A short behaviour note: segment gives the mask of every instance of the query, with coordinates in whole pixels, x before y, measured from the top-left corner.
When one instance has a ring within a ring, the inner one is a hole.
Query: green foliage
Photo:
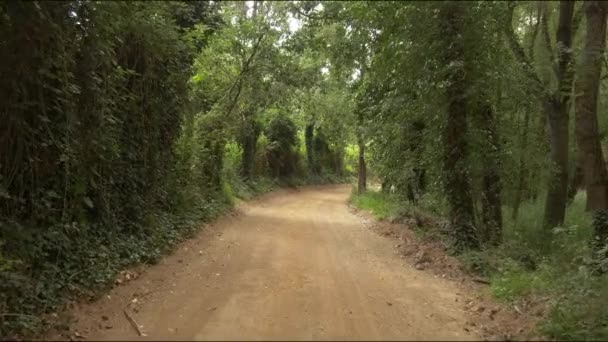
[[[265,134],[268,139],[267,153],[268,163],[271,173],[278,178],[283,178],[293,175],[297,166],[299,156],[297,153],[297,128],[294,122],[287,117],[280,115],[272,119],[267,128]]]
[[[608,319],[608,314],[605,304],[608,300],[608,277],[604,276],[599,277],[591,275],[582,269],[575,277],[561,278],[565,282],[553,302],[553,307],[547,320],[541,327],[541,331],[557,340],[608,340],[608,329],[606,323]]]
[[[564,226],[555,229],[550,239],[542,232],[541,220],[543,207],[541,203],[529,202],[523,204],[517,221],[510,219],[511,215],[506,215],[504,242],[499,246],[476,251],[468,251],[458,256],[464,266],[470,271],[488,278],[491,282],[490,288],[493,295],[502,301],[518,303],[521,299],[545,302],[549,303],[549,311],[546,318],[539,327],[540,332],[559,340],[604,340],[607,332],[605,324],[607,315],[605,304],[608,299],[608,279],[605,274],[601,276],[593,275],[595,267],[590,258],[591,217],[585,210],[586,196],[581,191],[568,208],[567,221]],[[395,194],[369,191],[359,196],[354,190],[350,202],[358,208],[370,211],[378,220],[389,218],[410,217],[416,218],[418,209],[430,214],[429,199],[423,199],[420,206],[413,206]],[[425,226],[415,231],[426,238],[441,239],[449,244],[452,238],[439,227]],[[442,209],[432,213],[441,216]]]
[[[350,144],[345,147],[344,154],[344,163],[345,173],[352,176],[356,175],[358,167],[358,146],[354,144]]]
[[[386,194],[379,192],[368,191],[362,194],[356,194],[356,191],[353,191],[352,196],[350,200],[352,204],[358,208],[370,211],[376,219],[381,220],[392,217],[398,217],[400,212],[400,205],[399,201],[396,201],[393,195]]]
[[[281,186],[343,182],[359,173],[359,146],[364,147],[369,179],[382,184],[382,192],[371,191],[351,197],[352,204],[371,211],[378,219],[426,214],[449,217],[451,224],[418,230],[426,237],[444,239],[451,245],[481,246],[481,250],[461,253],[465,266],[492,279],[492,292],[503,301],[516,301],[523,297],[541,297],[552,301],[552,312],[542,330],[553,338],[606,338],[606,311],[599,303],[607,302],[605,275],[597,272],[608,260],[591,260],[592,220],[585,210],[585,198],[579,193],[568,207],[565,224],[550,231],[541,227],[547,183],[553,169],[548,150],[544,98],[557,90],[557,76],[552,67],[557,52],[552,34],[557,28],[558,10],[555,4],[487,2],[237,2],[181,1],[144,3],[59,1],[55,2],[7,2],[0,4],[0,83],[1,95],[0,129],[0,336],[13,336],[35,332],[46,325],[45,315],[60,309],[66,297],[107,288],[120,269],[139,262],[155,262],[175,244],[194,233],[198,222],[216,217],[236,202]],[[494,226],[502,241],[483,239],[489,213],[502,213],[504,227]],[[574,52],[580,51],[581,30],[574,35]],[[600,132],[606,131],[606,119],[599,117]],[[606,108],[606,96],[599,96],[599,107]],[[570,139],[570,150],[575,151],[575,139]]]
[[[545,96],[556,90],[558,76],[554,62],[559,49],[554,42],[559,16],[558,4],[487,2],[386,2],[328,3],[321,10],[302,5],[301,10],[311,16],[318,16],[311,40],[320,45],[332,78],[347,84],[354,98],[352,105],[354,117],[348,117],[352,132],[366,145],[368,165],[386,193],[370,192],[352,197],[353,204],[372,211],[379,218],[397,215],[415,215],[418,209],[439,216],[458,216],[460,206],[473,202],[471,222],[478,234],[485,232],[488,188],[499,199],[494,212],[502,213],[502,240],[483,245],[480,251],[465,251],[460,257],[469,269],[491,278],[493,294],[505,301],[515,301],[525,297],[541,297],[552,302],[552,312],[542,330],[552,337],[562,339],[606,339],[605,311],[598,302],[607,303],[597,263],[606,265],[605,259],[591,261],[592,219],[585,209],[585,196],[579,193],[568,207],[564,224],[550,231],[542,226],[548,182],[554,168],[548,146],[550,128],[547,124]],[[454,134],[465,147],[457,151],[459,162],[451,169],[446,168],[446,157],[454,153],[454,146],[446,140],[446,123],[450,108],[458,100],[468,120]],[[346,145],[346,171],[354,173],[357,168],[358,148]],[[425,228],[425,233],[452,242],[454,227]],[[460,181],[470,182],[470,190],[456,189],[445,181],[457,171]],[[465,203],[447,203],[454,191],[459,195],[470,191]],[[578,55],[583,35],[580,27],[574,34],[573,51]],[[442,33],[448,25],[457,33],[451,38]],[[570,139],[570,152],[576,152],[576,139]],[[599,117],[600,131],[605,131],[605,118]],[[570,157],[570,170],[574,170],[577,157]],[[599,96],[599,105],[605,108],[606,96]],[[454,81],[459,82],[459,96],[454,94]],[[574,132],[574,120],[570,120],[570,131]],[[605,146],[605,136],[601,134],[601,143]]]
[[[4,242],[0,255],[0,335],[4,337],[35,333],[48,324],[44,315],[61,309],[66,297],[98,290],[111,285],[118,271],[135,263],[156,261],[176,243],[192,234],[200,221],[213,218],[230,205],[221,190],[210,189],[201,177],[191,177],[192,151],[200,144],[190,132],[196,127],[183,115],[187,110],[189,68],[193,51],[188,39],[197,35],[176,24],[187,5],[182,3],[159,3],[80,2],[2,3],[0,33],[3,38],[1,81],[3,110],[0,134],[7,139],[0,149],[0,179],[3,196],[0,200],[0,240]],[[212,9],[188,14],[200,21]]]
[[[550,302],[549,314],[539,328],[542,333],[559,340],[582,340],[593,339],[602,340],[606,338],[606,311],[604,303],[608,300],[608,289],[605,275],[599,276],[593,274],[594,267],[590,257],[591,216],[585,211],[585,193],[579,193],[567,209],[567,219],[563,227],[555,228],[549,238],[543,233],[541,221],[543,208],[541,203],[527,202],[521,208],[517,220],[508,219],[505,223],[505,241],[501,246],[483,251],[467,253],[461,257],[470,270],[488,276],[491,280],[491,290],[497,298],[507,301],[517,301],[523,298],[533,299],[540,298]]]

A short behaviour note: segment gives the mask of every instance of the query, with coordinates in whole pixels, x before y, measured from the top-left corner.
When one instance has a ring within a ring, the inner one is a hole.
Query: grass
[[[279,186],[278,182],[270,178],[257,178],[253,180],[249,181],[244,181],[240,177],[234,179],[229,183],[225,185],[225,190],[233,201],[236,199],[247,200],[251,199],[260,194],[271,191],[275,189]]]
[[[224,191],[233,202],[237,199],[248,200],[253,198],[258,195],[283,187],[293,187],[309,185],[330,184],[345,183],[344,177],[340,177],[332,174],[324,174],[305,177],[293,177],[278,179],[267,177],[258,177],[249,181],[245,181],[239,177],[233,177],[230,182],[225,182],[224,187]]]
[[[397,217],[400,213],[400,207],[401,209],[400,201],[392,195],[379,192],[369,191],[362,194],[356,194],[353,190],[353,195],[351,198],[351,203],[358,208],[369,211],[378,220],[383,220],[392,217]]]
[[[504,209],[504,241],[501,246],[478,252],[469,252],[461,257],[470,269],[488,275],[491,280],[491,291],[496,298],[508,303],[524,299],[535,300],[543,300],[549,302],[549,312],[538,327],[539,331],[550,338],[560,340],[608,340],[608,276],[594,274],[591,264],[589,242],[591,238],[592,219],[585,209],[586,195],[581,191],[566,209],[566,219],[563,225],[548,231],[542,227],[543,201],[523,203],[517,220],[512,218],[510,209]]]
[[[542,226],[543,206],[542,201],[522,203],[517,219],[513,219],[510,208],[504,208],[504,241],[500,246],[476,251],[470,251],[457,256],[470,271],[483,275],[491,280],[490,290],[497,299],[506,303],[514,303],[521,300],[544,301],[548,303],[549,310],[538,327],[539,332],[552,339],[563,340],[608,340],[608,275],[594,275],[590,259],[591,217],[585,210],[586,195],[581,191],[567,208],[565,224],[547,232]],[[416,209],[435,214],[445,213],[445,204],[440,200],[434,199],[430,196],[420,201],[420,207],[414,208],[396,195],[370,191],[360,195],[354,194],[351,199],[352,204],[361,209],[370,211],[378,220],[399,216],[411,216]],[[424,230],[433,230],[431,226]]]

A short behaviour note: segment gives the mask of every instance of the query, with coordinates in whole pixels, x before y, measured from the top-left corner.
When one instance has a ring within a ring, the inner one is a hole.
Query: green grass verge
[[[550,309],[547,315],[538,327],[539,332],[552,339],[563,340],[608,340],[608,275],[597,275],[592,272],[589,244],[591,236],[591,218],[585,210],[586,199],[584,193],[579,193],[568,207],[564,225],[549,231],[542,229],[543,201],[523,203],[517,219],[513,219],[510,209],[504,208],[504,241],[500,246],[479,251],[470,251],[457,256],[467,268],[488,278],[491,282],[490,288],[492,293],[498,300],[510,303],[523,299],[539,299],[548,301]],[[360,195],[353,193],[350,201],[355,207],[369,211],[379,220],[400,215],[411,216],[415,209],[407,202],[395,195],[369,191]],[[429,196],[420,202],[418,209],[437,214],[445,212],[445,203]],[[434,227],[425,227],[423,231],[431,231]]]
[[[369,191],[362,194],[357,194],[353,191],[350,202],[356,207],[370,212],[377,220],[383,220],[392,217],[397,217],[400,213],[400,201],[390,195],[379,192]]]

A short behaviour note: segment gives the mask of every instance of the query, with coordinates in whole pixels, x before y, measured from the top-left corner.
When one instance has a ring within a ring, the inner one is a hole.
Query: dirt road
[[[224,218],[205,228],[199,236],[183,244],[177,252],[147,270],[136,279],[117,287],[97,302],[77,308],[75,328],[88,339],[152,339],[156,340],[195,339],[233,339],[328,340],[452,339],[468,340],[480,337],[464,330],[466,315],[457,301],[458,292],[454,283],[414,269],[396,254],[392,242],[364,227],[359,217],[350,212],[347,206],[350,186],[324,186],[274,192],[241,207],[241,214]],[[124,307],[145,335],[140,337],[123,312]]]

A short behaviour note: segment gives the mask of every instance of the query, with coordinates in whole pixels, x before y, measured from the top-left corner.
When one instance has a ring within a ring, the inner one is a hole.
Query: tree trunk
[[[443,142],[444,148],[444,166],[445,188],[449,205],[449,217],[451,229],[454,235],[456,251],[479,247],[479,242],[474,225],[473,203],[467,161],[467,126],[466,75],[464,71],[464,52],[462,33],[464,2],[453,2],[441,3],[439,15],[440,19],[440,30],[445,46],[445,65],[450,65],[448,72],[448,85],[446,90],[448,103],[447,114],[447,123],[444,130]]]
[[[365,144],[362,137],[359,135],[358,142],[359,151],[358,174],[358,193],[361,194],[366,191],[367,181],[367,174],[365,158]]]
[[[305,130],[305,143],[307,155],[307,160],[309,169],[311,173],[315,173],[316,169],[314,163],[313,139],[314,137],[314,123],[310,123],[306,125]]]
[[[241,171],[241,175],[244,179],[249,180],[252,178],[253,171],[255,158],[255,143],[253,138],[253,134],[246,134],[242,139],[241,146],[242,150]]]
[[[587,209],[592,211],[594,216],[594,246],[599,250],[604,246],[608,237],[608,221],[602,218],[607,215],[601,212],[608,210],[608,175],[600,141],[598,120],[597,113],[600,79],[602,68],[602,59],[605,47],[606,31],[606,21],[608,9],[608,3],[600,1],[586,1],[584,5],[587,25],[585,41],[580,63],[579,75],[576,82],[576,91],[579,95],[575,100],[575,134],[583,170],[583,181],[587,194]]]
[[[426,125],[423,121],[415,121],[411,123],[411,128],[408,134],[409,136],[409,149],[412,157],[415,162],[415,165],[412,169],[412,173],[409,178],[407,188],[408,198],[412,203],[416,204],[418,200],[426,188],[425,170],[422,165],[423,155],[422,157],[423,150],[421,146],[421,142],[423,138]]]
[[[572,25],[574,2],[568,1],[561,1],[557,37],[558,71],[557,70],[558,90],[551,96],[547,96],[545,103],[545,108],[548,118],[550,130],[550,155],[553,166],[546,197],[544,219],[544,227],[551,228],[562,224],[564,220],[568,189],[568,148],[569,132],[568,125],[569,107],[572,88],[572,54],[571,50],[572,34]]]
[[[582,156],[583,154],[579,151],[574,152],[576,156],[575,167],[574,172],[569,182],[567,200],[567,204],[570,204],[574,199],[578,191],[584,187],[583,183],[584,183],[583,163],[584,163]]]
[[[548,117],[545,100],[540,103],[542,107],[540,114],[537,119],[537,131],[536,138],[534,142],[538,146],[542,153],[550,154],[550,131],[548,123]],[[532,192],[530,197],[533,201],[537,201],[544,191],[546,185],[541,183],[546,168],[542,162],[535,162],[529,171],[528,178],[529,190]]]
[[[486,136],[484,137],[486,148],[483,154],[483,175],[482,198],[482,218],[484,231],[483,237],[483,241],[493,245],[497,245],[501,242],[502,236],[502,181],[500,175],[501,166],[499,153],[500,149],[499,138],[496,125],[496,119],[492,107],[486,103],[481,108],[481,127]]]
[[[253,178],[253,172],[255,164],[255,157],[257,144],[257,140],[259,133],[255,123],[251,122],[247,122],[242,129],[240,139],[240,143],[242,150],[241,171],[241,175],[244,179],[249,180]]]
[[[567,108],[562,108],[560,102],[555,100],[554,101],[548,100],[551,102],[547,104],[547,112],[550,130],[550,158],[552,165],[546,197],[544,217],[544,227],[551,228],[561,225],[564,220],[568,189],[568,142],[569,138],[568,117]]]
[[[222,171],[224,163],[224,153],[225,145],[224,141],[219,141],[215,140],[213,147],[214,163],[214,168],[212,176],[212,183],[215,190],[220,191],[222,188]]]
[[[519,175],[516,186],[515,195],[513,203],[513,208],[512,217],[513,221],[517,220],[519,208],[524,197],[524,192],[528,187],[527,183],[529,174],[528,167],[526,164],[526,150],[528,142],[528,138],[529,122],[530,116],[528,110],[524,114],[524,123],[522,136],[521,141],[520,149],[519,166]]]

